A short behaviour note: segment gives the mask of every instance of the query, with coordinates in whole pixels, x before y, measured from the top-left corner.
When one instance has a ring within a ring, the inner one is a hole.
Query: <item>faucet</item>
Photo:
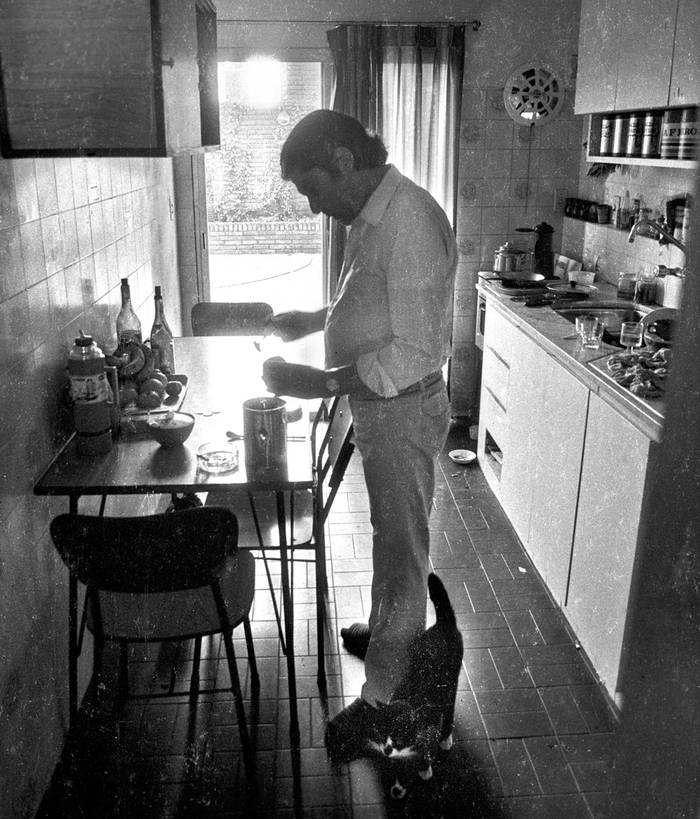
[[[659,234],[659,242],[661,243],[664,239],[668,242],[679,248],[685,255],[687,260],[688,252],[686,245],[679,241],[670,233],[667,230],[661,222],[657,221],[653,221],[646,218],[642,217],[633,224],[629,232],[628,239],[628,243],[633,243],[636,235],[640,229],[647,227]]]

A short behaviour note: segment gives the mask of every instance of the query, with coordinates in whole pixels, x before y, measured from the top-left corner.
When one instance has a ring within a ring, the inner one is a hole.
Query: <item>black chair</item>
[[[311,491],[292,493],[289,519],[288,548],[293,572],[295,562],[313,562],[315,566],[318,670],[319,685],[325,680],[325,659],[324,640],[326,620],[328,585],[326,566],[325,525],[354,450],[352,419],[347,396],[333,398],[329,405],[325,400],[314,418],[311,434],[314,486]],[[273,580],[267,564],[267,559],[278,560],[273,553],[279,551],[276,509],[274,493],[257,493],[249,495],[250,515],[238,510],[241,531],[240,548],[261,551],[265,565],[281,642],[286,652],[279,609],[276,599]],[[222,503],[222,496],[216,495],[214,502]]]
[[[255,561],[250,552],[238,550],[238,526],[236,516],[228,509],[210,506],[142,517],[114,517],[62,514],[52,520],[50,530],[55,546],[68,569],[86,588],[86,602],[79,644],[82,640],[85,624],[94,636],[94,660],[93,691],[97,691],[102,675],[103,655],[106,643],[115,642],[120,646],[119,697],[128,697],[127,644],[194,640],[193,666],[189,692],[194,700],[199,692],[199,667],[202,637],[222,633],[241,738],[247,761],[249,752],[248,732],[232,637],[233,629],[243,623],[253,692],[260,690],[249,617],[255,586]],[[149,698],[183,693],[170,690],[142,695]]]
[[[194,336],[226,336],[249,335],[263,335],[269,328],[269,322],[273,315],[273,309],[269,304],[258,302],[241,303],[219,302],[200,302],[192,306],[191,313],[192,332]]]

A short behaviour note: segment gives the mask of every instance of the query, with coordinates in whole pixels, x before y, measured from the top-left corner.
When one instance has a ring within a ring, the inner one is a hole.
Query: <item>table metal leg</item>
[[[77,641],[78,625],[78,595],[77,580],[71,571],[69,575],[68,624],[68,655],[69,663],[68,676],[69,698],[69,728],[74,727],[77,714],[77,673],[78,651]],[[78,508],[78,495],[71,494],[69,498],[69,514],[77,514]]]
[[[281,567],[281,574],[286,650],[290,712],[290,739],[292,748],[298,748],[300,744],[300,736],[298,718],[294,647],[294,623],[292,593],[290,586],[290,580],[287,545],[285,505],[283,492],[276,492],[276,501]]]

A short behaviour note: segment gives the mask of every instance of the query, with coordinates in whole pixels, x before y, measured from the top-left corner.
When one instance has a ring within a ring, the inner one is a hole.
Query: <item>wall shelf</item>
[[[672,159],[650,158],[617,157],[603,156],[587,155],[586,161],[590,163],[599,163],[621,165],[635,165],[682,169],[695,170],[698,166],[697,160],[684,160]]]

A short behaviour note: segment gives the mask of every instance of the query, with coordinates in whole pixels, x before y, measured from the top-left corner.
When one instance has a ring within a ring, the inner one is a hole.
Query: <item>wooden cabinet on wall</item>
[[[597,396],[591,394],[579,493],[577,520],[571,565],[571,574],[567,599],[564,612],[611,695],[616,696],[625,625],[650,443],[648,439]]]
[[[165,156],[219,144],[216,54],[216,11],[210,0],[111,0],[108,9],[89,0],[9,0],[4,5],[0,42],[0,147],[5,157],[73,155],[101,156],[110,155]]]
[[[641,0],[634,4],[626,0],[582,0],[578,63],[575,100],[575,114],[581,114],[609,111],[624,111],[698,104],[700,96],[698,78],[699,16],[697,0]]]

